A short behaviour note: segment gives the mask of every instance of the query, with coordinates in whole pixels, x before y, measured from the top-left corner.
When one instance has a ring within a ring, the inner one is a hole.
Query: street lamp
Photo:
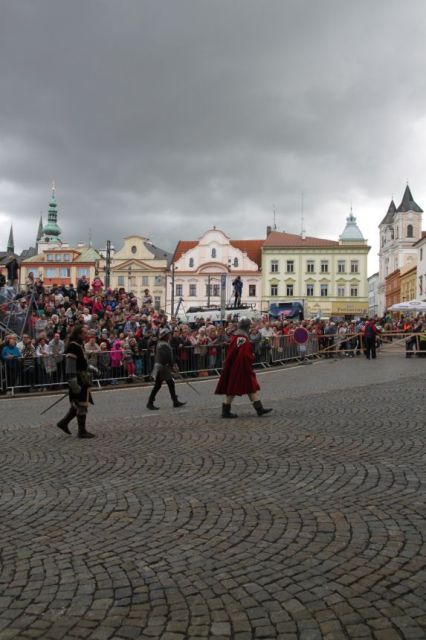
[[[174,262],[172,262],[171,267],[172,278],[171,283],[171,289],[172,287],[171,294],[171,316],[175,315],[174,314],[174,308],[175,288],[175,266]]]

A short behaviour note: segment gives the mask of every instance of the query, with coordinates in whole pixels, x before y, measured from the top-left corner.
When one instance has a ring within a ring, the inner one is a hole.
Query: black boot
[[[76,415],[76,410],[72,407],[71,406],[67,414],[58,422],[56,426],[62,430],[65,434],[71,435],[71,431],[70,431],[68,426],[70,422],[74,419]]]
[[[177,408],[185,405],[187,403],[179,401],[175,390],[175,384],[173,380],[167,380],[167,385],[169,389],[170,395],[172,399],[174,408]]]
[[[263,406],[261,401],[259,400],[252,403],[256,411],[258,416],[260,416],[268,413],[272,411],[272,409],[265,409]]]
[[[85,438],[87,438],[85,439],[97,437],[95,435],[91,433],[86,430],[86,416],[84,413],[83,415],[79,415],[77,416],[78,428],[78,437],[81,438]]]
[[[146,407],[147,408],[151,410],[158,410],[160,409],[153,404],[153,400],[149,399],[147,404]]]
[[[229,404],[223,403],[222,406],[222,418],[231,419],[239,417],[235,414],[231,413],[231,405]]]

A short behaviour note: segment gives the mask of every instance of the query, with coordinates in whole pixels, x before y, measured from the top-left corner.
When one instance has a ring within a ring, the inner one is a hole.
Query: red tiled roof
[[[421,234],[422,232],[421,238],[415,242],[413,246],[415,246],[420,243],[420,242],[426,238],[426,231],[422,231]]]
[[[174,253],[172,258],[172,262],[176,262],[181,256],[189,250],[195,247],[198,243],[197,241],[179,241],[177,245]]]
[[[264,247],[319,247],[317,248],[339,246],[339,242],[320,238],[307,236],[303,239],[300,235],[276,231],[272,231],[265,240],[263,244]]]
[[[246,251],[249,258],[253,261],[260,267],[261,265],[261,250],[265,240],[231,240],[230,242],[232,246],[242,251]],[[177,246],[173,255],[172,261],[176,262],[184,253],[198,245],[198,241],[194,241],[179,241]]]

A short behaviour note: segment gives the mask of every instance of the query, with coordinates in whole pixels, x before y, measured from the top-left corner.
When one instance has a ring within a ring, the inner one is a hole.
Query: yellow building
[[[346,226],[338,241],[281,232],[268,230],[268,234],[262,249],[262,264],[263,286],[262,309],[266,311],[271,304],[281,302],[299,302],[303,303],[305,318],[338,316],[350,318],[368,315],[367,257],[370,249],[356,223],[356,219],[351,212],[347,220]]]
[[[123,287],[128,291],[132,291],[140,301],[144,295],[144,290],[148,289],[152,297],[154,305],[159,309],[164,309],[166,305],[166,272],[171,258],[171,254],[157,247],[146,238],[136,235],[125,237],[123,247],[114,253],[111,259],[110,280],[110,285],[113,289]],[[105,271],[105,259],[102,264],[101,271]]]
[[[403,302],[413,300],[416,298],[417,275],[417,266],[412,266],[409,264],[404,267],[400,269],[400,302]]]

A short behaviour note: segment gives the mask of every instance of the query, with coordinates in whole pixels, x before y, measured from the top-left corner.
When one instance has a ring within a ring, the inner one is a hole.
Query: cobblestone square
[[[376,361],[325,362],[259,375],[264,403],[275,408],[272,414],[259,419],[245,398],[235,405],[239,420],[220,419],[220,398],[212,396],[214,381],[196,383],[200,396],[179,384],[179,396],[189,401],[185,408],[174,411],[164,390],[159,393],[160,412],[146,411],[147,388],[98,393],[88,424],[98,437],[89,442],[66,436],[53,425],[65,408],[65,402],[44,416],[38,415],[54,398],[7,399],[1,401],[0,574],[0,640],[19,638],[113,640],[138,638],[171,640],[228,639],[337,640],[351,638],[383,640],[426,638],[425,453],[424,362],[384,356]]]

